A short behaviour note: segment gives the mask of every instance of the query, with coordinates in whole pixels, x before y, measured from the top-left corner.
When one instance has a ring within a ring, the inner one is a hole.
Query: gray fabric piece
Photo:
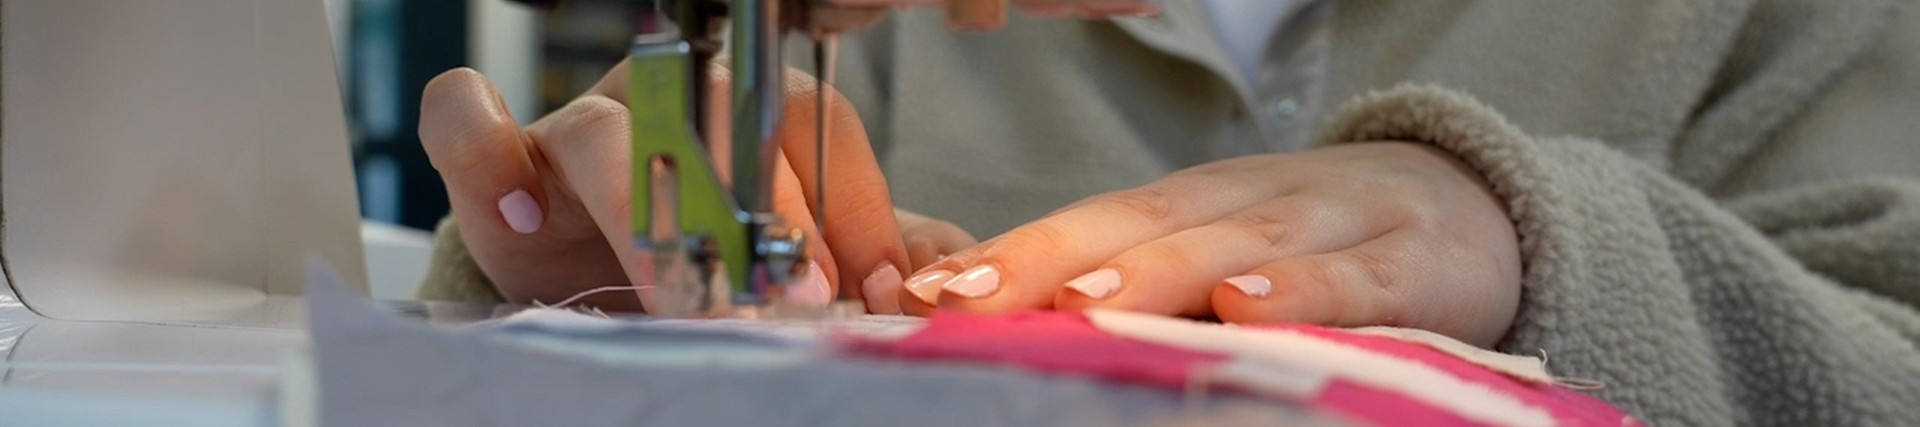
[[[892,426],[896,425],[973,427],[982,425],[1087,426],[1170,425],[1182,421],[1211,425],[1342,425],[1294,406],[1217,392],[1191,408],[1177,391],[1103,383],[1084,379],[1039,376],[1016,370],[989,366],[826,357],[816,348],[734,334],[678,330],[649,332],[634,327],[613,336],[572,333],[539,333],[520,326],[507,331],[435,329],[378,312],[341,289],[337,282],[320,272],[312,284],[309,301],[321,426],[380,426]],[[729,354],[712,354],[703,364],[661,363],[648,352],[680,345],[724,348]]]

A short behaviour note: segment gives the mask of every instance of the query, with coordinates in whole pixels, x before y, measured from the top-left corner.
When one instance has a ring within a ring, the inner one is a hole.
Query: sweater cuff
[[[435,246],[426,274],[415,294],[416,299],[470,303],[504,303],[505,299],[500,292],[473,259],[465,246],[456,221],[449,215],[441,221],[435,232]]]

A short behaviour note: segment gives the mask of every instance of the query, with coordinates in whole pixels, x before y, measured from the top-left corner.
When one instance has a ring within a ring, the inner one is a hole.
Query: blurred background
[[[376,298],[403,298],[412,294],[431,252],[431,228],[450,211],[443,185],[422,149],[417,134],[420,96],[426,82],[448,69],[465,66],[479,70],[495,84],[518,121],[525,124],[564,104],[588,87],[625,54],[632,32],[625,22],[627,0],[572,0],[544,8],[508,0],[327,0],[352,148],[369,270]]]
[[[524,124],[565,103],[592,84],[624,54],[631,32],[623,20],[626,0],[574,0],[542,11],[526,4],[504,0],[327,0],[353,148],[363,218],[418,230],[428,230],[449,211],[443,187],[422,150],[417,137],[418,107],[423,86],[436,75],[454,67],[471,66],[488,76],[499,89],[516,118]]]

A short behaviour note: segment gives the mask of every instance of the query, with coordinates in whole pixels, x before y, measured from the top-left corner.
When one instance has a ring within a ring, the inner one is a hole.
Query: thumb
[[[528,151],[529,142],[490,83],[480,73],[468,68],[458,68],[441,74],[428,83],[422,96],[420,138],[431,163],[445,181],[453,209],[465,234],[532,234],[540,229],[545,217],[546,198]]]

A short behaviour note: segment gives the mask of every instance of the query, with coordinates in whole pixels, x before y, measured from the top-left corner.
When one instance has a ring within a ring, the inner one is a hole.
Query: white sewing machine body
[[[0,4],[4,106],[0,108],[0,168],[5,221],[0,249],[6,270],[0,298],[0,424],[260,425],[274,423],[274,391],[283,361],[306,345],[302,327],[303,260],[324,259],[356,283],[365,283],[346,131],[324,5],[318,0],[19,0]]]

